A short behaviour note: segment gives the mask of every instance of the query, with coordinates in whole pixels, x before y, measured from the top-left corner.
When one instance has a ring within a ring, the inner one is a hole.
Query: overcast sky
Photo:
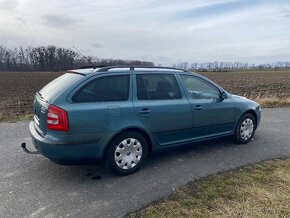
[[[55,45],[70,48],[74,45],[85,54],[105,58],[139,59],[152,61],[156,63],[171,64],[183,61],[194,62],[221,61],[239,61],[253,63],[259,63],[279,61],[290,61],[290,0],[102,0],[7,0],[0,0],[0,44],[11,47],[33,45]]]

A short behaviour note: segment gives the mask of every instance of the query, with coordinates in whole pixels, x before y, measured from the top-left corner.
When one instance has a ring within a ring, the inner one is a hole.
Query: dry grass
[[[266,98],[252,97],[253,100],[257,102],[263,107],[271,108],[276,107],[281,107],[290,106],[290,97],[286,98],[270,97]]]
[[[0,113],[0,122],[7,122],[16,120],[19,121],[31,120],[33,118],[33,114],[26,114],[15,116],[12,118],[8,116],[6,116]]]
[[[207,178],[198,182],[192,183],[178,190],[168,198],[154,204],[138,212],[129,215],[129,217],[220,217],[290,217],[290,159],[278,160],[267,161],[263,163],[246,167]]]

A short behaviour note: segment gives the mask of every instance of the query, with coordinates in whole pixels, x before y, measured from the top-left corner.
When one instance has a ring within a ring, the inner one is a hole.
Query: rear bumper
[[[102,159],[105,150],[105,146],[101,146],[98,142],[99,141],[80,143],[69,143],[58,141],[54,141],[44,138],[39,134],[35,128],[33,120],[29,125],[29,129],[33,145],[38,151],[41,154],[54,162],[61,164],[67,164],[76,163],[76,164],[85,162],[98,161]]]

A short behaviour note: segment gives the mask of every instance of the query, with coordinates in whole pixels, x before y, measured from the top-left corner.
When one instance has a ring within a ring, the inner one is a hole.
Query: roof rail
[[[106,72],[112,69],[121,68],[129,68],[130,70],[134,70],[139,68],[144,69],[155,70],[153,69],[162,70],[172,70],[177,71],[188,72],[187,70],[183,69],[176,68],[172,67],[161,67],[145,66],[136,66],[128,65],[130,66],[124,65],[120,65],[122,66],[109,66],[103,67],[97,70],[97,72]]]
[[[84,66],[77,68],[80,69],[87,69],[94,68],[90,65],[88,66]],[[95,68],[99,68],[108,67],[111,65],[95,65]]]

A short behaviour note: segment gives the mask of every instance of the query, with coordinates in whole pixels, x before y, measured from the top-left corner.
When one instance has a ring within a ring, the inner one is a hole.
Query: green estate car
[[[120,175],[126,175],[136,172],[144,163],[150,154],[158,151],[199,141],[232,135],[238,143],[248,143],[252,138],[259,124],[261,116],[261,108],[259,104],[246,98],[230,94],[218,85],[203,76],[181,69],[157,67],[129,67],[109,66],[103,67],[72,70],[49,83],[35,95],[34,104],[34,120],[30,122],[29,128],[33,144],[39,153],[57,163],[64,164],[95,160],[101,160],[111,170]],[[23,148],[29,153],[24,144]]]

